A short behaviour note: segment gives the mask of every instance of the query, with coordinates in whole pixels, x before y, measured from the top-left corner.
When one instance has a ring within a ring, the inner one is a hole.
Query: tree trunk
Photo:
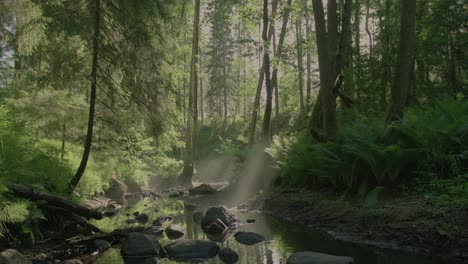
[[[270,125],[271,121],[272,101],[272,88],[270,76],[270,64],[269,49],[268,26],[268,0],[264,0],[263,9],[263,28],[262,37],[264,48],[264,69],[266,88],[266,103],[264,116],[263,127],[263,138],[265,142],[269,144],[271,136]]]
[[[387,119],[387,123],[400,120],[403,118],[411,75],[411,70],[413,58],[412,53],[414,48],[415,42],[416,7],[416,0],[401,0],[400,34],[399,47],[397,57],[397,61],[395,65],[395,74],[392,86],[391,95],[391,104]]]
[[[89,104],[89,113],[87,134],[82,158],[79,167],[71,181],[69,185],[69,191],[71,192],[75,189],[79,182],[86,168],[91,149],[93,136],[93,130],[95,115],[95,109],[97,89],[97,79],[98,59],[99,47],[100,25],[100,0],[95,0],[95,25],[93,41],[93,57],[92,61],[91,84],[91,88]]]
[[[336,26],[336,0],[328,0],[328,22],[331,32],[327,35],[323,5],[322,0],[312,0],[314,13],[318,55],[320,79],[320,89],[316,104],[310,120],[309,127],[310,131],[318,131],[322,130],[325,135],[331,138],[335,137],[336,131],[336,100],[333,91],[332,73],[335,72],[335,64],[329,62],[336,57],[336,42],[329,41],[328,36],[336,41],[336,34],[334,33]],[[335,20],[334,22],[329,20]]]
[[[257,85],[256,93],[253,107],[251,120],[249,132],[248,141],[250,146],[253,145],[255,138],[255,133],[257,121],[261,95],[262,87],[265,75],[264,74],[265,62],[264,60],[260,63],[261,58],[258,63],[261,64],[259,71],[259,79]],[[274,0],[272,4],[272,17],[275,17],[276,11],[278,4],[278,0]],[[273,31],[273,27],[270,27],[268,33],[268,39],[271,39],[274,32]]]
[[[308,6],[308,0],[303,0],[303,7],[305,11],[306,33],[306,54],[307,52],[306,59],[306,95],[305,104],[306,112],[304,113],[308,114],[310,110],[311,98],[312,81],[311,70],[312,55],[311,42],[312,44],[311,35],[311,27],[309,21],[310,14]]]
[[[202,127],[204,123],[204,103],[203,84],[203,78],[202,57],[201,50],[199,50],[199,62],[200,80],[200,108],[201,122]]]
[[[187,120],[187,129],[186,150],[182,175],[182,184],[186,186],[192,186],[192,179],[194,171],[194,163],[196,148],[198,121],[198,86],[198,62],[199,40],[200,5],[200,0],[195,0],[195,6],[193,30],[192,49],[191,67],[190,76],[190,85],[189,108],[189,113],[190,115]]]
[[[279,39],[277,47],[275,53],[275,57],[279,58],[278,59],[278,64],[281,57],[281,55],[283,51],[284,42],[286,34],[287,26],[292,3],[292,0],[288,0],[287,4],[284,8],[282,23]],[[274,65],[273,66],[273,71],[271,81],[273,88],[271,88],[275,90],[275,97],[276,103],[278,110],[278,121],[279,119],[279,88],[277,74],[278,76],[278,65],[276,64]]]
[[[302,19],[298,18],[295,23],[296,29],[296,53],[297,57],[298,77],[298,83],[300,106],[300,117],[303,117],[305,111],[304,104],[304,89],[303,84],[304,80],[303,77],[304,73],[303,60],[302,39],[302,35],[301,20]]]
[[[354,24],[354,39],[355,57],[354,62],[355,62],[353,75],[355,76],[356,81],[357,85],[354,88],[356,94],[359,99],[361,95],[360,93],[361,77],[361,62],[360,55],[361,57],[360,50],[360,13],[361,7],[360,0],[356,0],[355,3]]]
[[[372,35],[369,28],[370,7],[370,0],[367,0],[366,5],[366,11],[365,26],[365,30],[368,36],[369,40],[369,72],[370,70],[370,66],[372,62],[373,48],[373,40]]]
[[[67,121],[63,120],[62,129],[62,136],[61,153],[61,160],[64,160],[65,151],[65,147],[66,131],[66,122]]]

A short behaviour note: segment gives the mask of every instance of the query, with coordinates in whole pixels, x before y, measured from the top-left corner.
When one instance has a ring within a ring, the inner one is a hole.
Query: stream
[[[265,214],[254,212],[234,212],[241,221],[240,231],[250,231],[258,233],[265,237],[265,241],[251,246],[239,244],[232,235],[223,243],[218,243],[221,248],[228,246],[238,253],[239,257],[238,263],[243,264],[263,263],[268,264],[285,264],[287,259],[292,253],[300,251],[311,251],[335,255],[349,256],[354,258],[356,264],[388,264],[392,263],[405,264],[422,264],[441,263],[428,257],[397,250],[380,249],[378,247],[336,240],[328,233],[305,226],[284,221]],[[183,201],[175,199],[157,199],[143,198],[130,202],[131,206],[121,210],[113,217],[92,222],[97,226],[105,231],[112,231],[119,228],[127,228],[138,223],[128,225],[127,220],[134,219],[133,212],[147,213],[151,217],[147,225],[150,226],[153,220],[161,216],[173,216],[173,222],[185,228],[187,234],[181,239],[197,239],[208,240],[200,226],[193,221],[194,210],[186,208]],[[113,247],[96,258],[89,259],[83,258],[83,263],[114,264],[124,264],[119,247]],[[215,257],[202,263],[223,263],[219,258]],[[171,242],[165,235],[160,241],[163,246]],[[177,262],[167,259],[161,259],[161,264]],[[255,219],[255,223],[247,223],[246,219]]]

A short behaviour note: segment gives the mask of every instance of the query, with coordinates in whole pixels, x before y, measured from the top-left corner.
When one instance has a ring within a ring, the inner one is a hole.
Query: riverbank
[[[301,189],[279,190],[271,191],[260,197],[250,200],[248,204],[240,207],[249,210],[258,210],[294,222],[326,230],[336,238],[344,240],[373,245],[380,247],[403,249],[409,251],[416,251],[445,259],[444,263],[466,263],[468,256],[468,206],[455,205],[451,206],[438,206],[420,196],[388,197],[373,207],[365,207],[361,201],[343,201],[335,193],[323,191],[314,191]]]

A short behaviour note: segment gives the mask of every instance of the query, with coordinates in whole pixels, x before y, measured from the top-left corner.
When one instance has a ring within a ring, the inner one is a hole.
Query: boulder
[[[152,225],[155,226],[163,226],[164,224],[173,220],[173,217],[169,216],[162,216],[160,217],[159,217],[155,220],[153,221]]]
[[[208,259],[213,258],[217,255],[220,250],[219,246],[215,243],[210,241],[198,240],[179,240],[175,242],[165,246],[164,248],[169,258],[176,261],[189,261],[195,259]]]
[[[245,245],[253,245],[261,242],[265,240],[265,239],[262,235],[252,232],[246,232],[240,231],[242,232],[237,232],[234,236],[237,242],[238,242]]]
[[[210,185],[208,184],[202,184],[200,185],[189,189],[189,194],[192,195],[205,195],[212,194],[218,192],[218,190]]]
[[[349,264],[354,263],[354,259],[350,257],[342,256],[337,256],[319,253],[313,252],[298,252],[291,255],[287,260],[287,264]]]
[[[112,211],[107,211],[103,213],[103,216],[111,218],[111,217],[115,216],[116,212]]]
[[[131,259],[133,257],[139,256],[139,257],[143,256],[148,257],[158,257],[161,251],[161,246],[159,242],[155,236],[140,233],[132,232],[127,235],[123,241],[121,248],[121,255],[125,258]]]
[[[124,222],[126,222],[126,224],[134,224],[138,222],[134,219],[128,219]]]
[[[128,258],[124,258],[124,263],[127,264],[158,264],[160,263],[158,257],[126,257]]]
[[[254,223],[257,221],[254,219],[247,219],[246,222],[249,223]]]
[[[102,240],[94,240],[92,245],[95,250],[97,250],[101,253],[105,251],[111,247],[111,245],[108,241]]]
[[[127,185],[127,189],[129,193],[135,193],[139,194],[143,193],[143,191],[140,185],[136,183],[131,181],[128,181],[124,183]]]
[[[237,262],[239,260],[239,256],[235,251],[228,247],[221,249],[218,255],[218,256],[224,263],[229,264],[233,264]]]
[[[217,219],[221,220],[227,227],[237,227],[239,223],[239,221],[234,214],[229,211],[225,206],[217,206],[208,209],[201,223],[202,227],[203,228]]]
[[[115,200],[119,200],[123,198],[126,193],[128,189],[127,185],[123,182],[114,177],[113,177],[109,188],[105,192],[105,197],[110,198]]]
[[[8,249],[0,253],[0,264],[29,264],[31,263],[24,255],[17,251],[13,249]]]
[[[201,224],[202,221],[204,217],[204,213],[199,211],[196,211],[193,216],[193,219],[196,224]]]
[[[137,215],[135,219],[138,223],[142,224],[146,224],[149,220],[149,218],[148,214],[144,213],[139,214],[138,217]]]
[[[167,237],[172,240],[181,238],[182,237],[185,235],[185,230],[182,226],[174,224],[172,224],[165,230]]]
[[[67,260],[64,261],[58,263],[60,264],[83,264],[83,262],[77,259],[71,259]]]

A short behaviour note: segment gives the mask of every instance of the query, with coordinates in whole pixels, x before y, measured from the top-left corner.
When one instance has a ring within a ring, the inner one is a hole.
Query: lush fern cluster
[[[423,181],[435,179],[462,179],[466,176],[468,168],[468,102],[461,97],[456,99],[450,98],[444,98],[437,100],[435,104],[425,108],[411,108],[407,111],[405,119],[401,122],[386,126],[383,117],[366,118],[361,116],[342,123],[337,141],[333,142],[320,143],[316,141],[308,134],[298,134],[291,136],[275,138],[273,146],[267,150],[275,159],[279,175],[278,181],[283,185],[289,186],[308,185],[331,185],[338,189],[357,191],[363,184],[367,186],[385,186],[397,183],[406,183],[418,179]]]

